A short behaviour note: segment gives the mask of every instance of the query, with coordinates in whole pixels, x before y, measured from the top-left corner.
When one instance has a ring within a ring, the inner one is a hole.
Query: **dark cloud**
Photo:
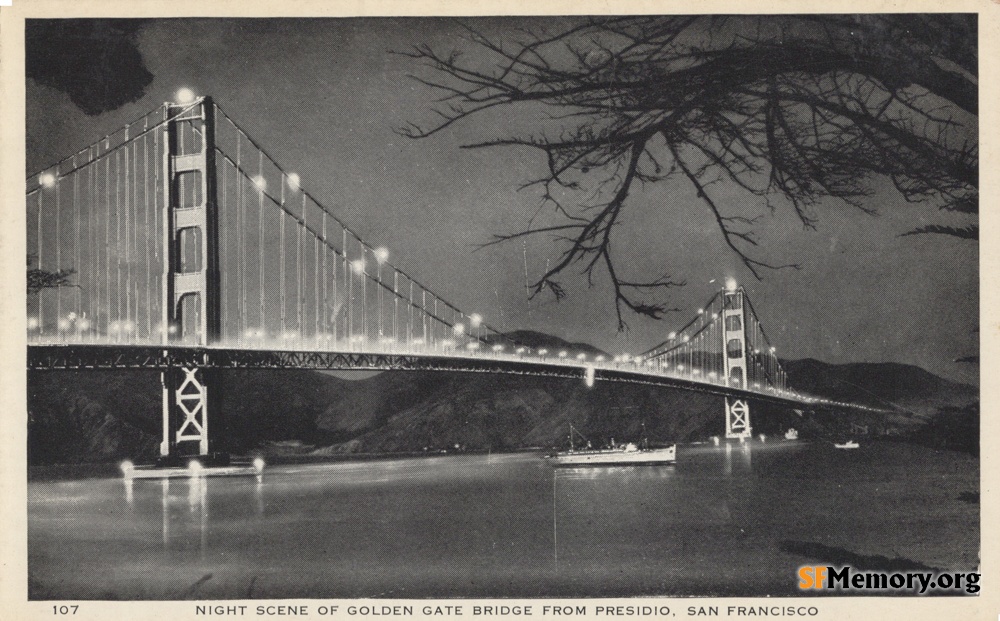
[[[25,37],[27,77],[66,93],[74,104],[87,114],[94,115],[113,110],[123,105],[141,99],[154,76],[146,67],[137,45],[138,35],[146,20],[27,20]]]

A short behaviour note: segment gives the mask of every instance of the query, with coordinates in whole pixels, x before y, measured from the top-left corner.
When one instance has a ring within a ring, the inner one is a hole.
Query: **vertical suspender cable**
[[[264,215],[263,206],[265,187],[263,173],[263,152],[258,151],[258,176],[256,181],[258,198],[258,243],[257,254],[259,270],[259,326],[260,336],[265,335],[265,289],[264,260]]]
[[[245,235],[246,221],[243,191],[242,144],[242,132],[237,131],[237,161],[235,174],[237,183],[237,225],[239,268],[239,292],[238,306],[240,318],[239,329],[239,339],[242,344],[247,330],[247,307],[246,262]]]
[[[150,250],[149,237],[150,233],[149,224],[149,215],[150,211],[149,196],[149,161],[148,150],[149,146],[148,133],[148,117],[144,118],[143,133],[143,201],[144,225],[143,229],[144,245],[144,252],[146,271],[146,297],[145,301],[146,313],[146,333],[148,339],[153,340],[152,325],[151,293],[152,285],[152,273],[151,268],[152,258]]]
[[[297,323],[300,339],[304,337],[303,310],[303,274],[304,272],[302,262],[303,258],[302,235],[306,206],[306,196],[303,191],[302,200],[302,221],[296,228],[296,247],[297,251],[296,268],[297,304]]]
[[[55,224],[56,228],[55,235],[55,247],[56,251],[55,268],[56,271],[62,270],[61,249],[61,194],[60,190],[61,184],[58,168],[55,175],[56,179],[55,184]],[[57,336],[60,336],[59,324],[62,320],[61,301],[61,287],[57,286],[55,291],[56,297],[56,320]]]
[[[325,246],[327,242],[327,215],[325,211],[322,214],[322,223],[321,228],[324,247],[322,249],[322,272],[323,276],[322,287],[323,300],[322,305],[322,322],[324,337],[329,331],[328,316],[329,312],[328,287],[328,251]]]
[[[111,175],[110,171],[111,161],[111,157],[106,157],[105,193],[107,194],[106,202],[105,219],[105,281],[104,283],[106,320],[105,325],[106,332],[105,337],[110,329],[111,315],[111,294],[110,287],[111,279],[110,274],[111,268],[110,264],[111,258],[110,248],[111,240],[110,228],[111,218],[111,194],[110,187]],[[105,154],[107,154],[110,148],[109,140],[106,137]]]
[[[97,184],[99,168],[99,163],[93,150],[93,144],[88,150],[88,158],[90,162],[88,169],[88,185],[90,196],[87,212],[88,222],[88,261],[89,265],[88,274],[89,287],[88,292],[88,308],[92,314],[91,320],[93,328],[97,328],[97,311],[99,307],[98,278],[97,279],[98,264],[97,211]]]
[[[116,277],[115,281],[116,285],[115,290],[115,315],[118,327],[115,333],[115,342],[119,342],[120,338],[121,316],[121,254],[120,250],[121,230],[122,221],[121,216],[121,165],[120,150],[115,150],[115,172],[114,177],[115,199],[115,230],[116,234],[115,243],[115,267]]]
[[[334,250],[329,250],[333,255],[333,268],[331,271],[330,276],[332,283],[332,308],[329,312],[331,313],[331,318],[333,325],[333,343],[337,342],[339,332],[338,327],[339,312],[341,307],[338,303],[338,282],[337,274],[338,270],[337,266],[338,256]]]
[[[314,303],[315,307],[314,312],[314,337],[319,338],[321,333],[320,318],[320,285],[319,281],[320,267],[320,239],[313,234],[314,277],[313,294]]]
[[[285,254],[285,237],[286,221],[287,215],[285,211],[286,192],[285,188],[286,184],[286,179],[284,174],[282,174],[281,183],[280,199],[281,211],[279,214],[279,234],[280,238],[279,249],[280,254],[279,261],[279,266],[280,274],[279,279],[280,311],[280,323],[281,339],[285,338],[287,329],[286,324],[286,298],[285,283],[286,279],[285,268],[286,259]]]
[[[79,272],[83,270],[80,264],[81,259],[80,240],[81,234],[79,189],[80,173],[74,171],[73,186],[74,234],[74,262],[73,267]],[[78,285],[75,290],[75,302],[74,309],[78,322],[82,314],[82,308],[81,289],[78,277]],[[76,155],[74,155],[72,162],[73,169],[76,170]]]
[[[121,326],[127,337],[128,332],[126,328],[130,317],[131,296],[130,285],[131,266],[130,261],[130,215],[131,211],[130,200],[131,181],[130,176],[129,159],[128,155],[129,151],[129,142],[130,126],[126,124],[125,131],[125,141],[123,151],[124,162],[125,166],[124,175],[124,199],[125,207],[124,211],[125,245],[124,254],[126,267],[125,290],[125,312],[126,320]]]
[[[346,314],[346,328],[345,337],[349,342],[353,335],[353,293],[351,285],[352,280],[349,272],[347,238],[347,229],[342,227],[342,250],[344,266],[343,267],[343,281],[349,288],[344,292],[345,296]]]
[[[43,235],[42,231],[43,219],[43,189],[39,188],[37,195],[37,212],[38,210],[36,242],[37,254],[37,262],[38,270],[44,270],[43,259]],[[40,337],[44,334],[43,291],[39,291],[37,295],[38,303],[38,328]]]
[[[133,158],[132,209],[132,231],[133,235],[132,244],[133,252],[138,259],[139,252],[138,243],[139,235],[138,216],[139,212],[138,193],[139,172],[138,165],[138,138],[132,144]],[[131,270],[131,262],[130,264],[130,278],[133,284],[133,290],[134,294],[133,299],[134,306],[132,315],[135,325],[132,334],[134,339],[138,334],[139,312],[139,297],[138,293],[139,289],[138,277],[132,279]]]
[[[166,182],[159,177],[161,157],[165,157],[161,154],[160,135],[160,130],[153,132],[153,196],[153,258],[157,260],[157,265],[162,268],[162,263],[158,260],[161,252],[167,251],[159,246],[162,242],[162,235],[160,228],[162,216],[161,212],[167,210],[167,205],[163,205],[162,211],[159,203],[159,198],[161,194],[160,184]],[[156,314],[162,321],[162,295],[151,296],[156,310]],[[156,340],[164,340],[168,326],[160,325],[161,334]],[[160,274],[162,279],[166,274]],[[152,290],[152,280],[150,285]]]
[[[362,342],[367,344],[368,338],[368,263],[367,248],[363,243],[361,246],[361,334],[363,338]]]
[[[229,315],[230,309],[229,305],[228,274],[230,267],[228,256],[229,249],[227,232],[230,228],[228,204],[228,186],[227,173],[229,166],[228,158],[217,158],[222,172],[221,186],[222,190],[222,197],[219,207],[218,217],[220,238],[219,257],[221,288],[220,313],[222,317],[222,326],[223,338],[231,338],[231,331],[227,329],[232,320]],[[213,152],[209,157],[217,157]]]

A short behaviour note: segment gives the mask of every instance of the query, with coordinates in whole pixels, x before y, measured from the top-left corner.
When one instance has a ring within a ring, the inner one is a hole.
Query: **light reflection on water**
[[[781,552],[780,541],[815,541],[863,554],[906,557],[935,567],[972,568],[978,555],[978,507],[954,500],[961,491],[977,491],[978,462],[970,457],[893,444],[871,445],[850,453],[800,443],[726,447],[680,446],[677,466],[551,468],[538,454],[465,455],[268,467],[263,477],[150,480],[95,479],[29,483],[29,586],[32,598],[85,599],[145,599],[279,597],[574,596],[674,594],[794,595],[793,570],[810,560]]]

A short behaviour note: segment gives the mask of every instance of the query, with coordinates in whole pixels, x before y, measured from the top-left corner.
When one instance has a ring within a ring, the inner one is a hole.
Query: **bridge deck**
[[[477,373],[492,373],[585,380],[591,368],[594,380],[677,388],[704,394],[750,399],[793,407],[816,405],[836,406],[873,411],[879,410],[854,404],[840,403],[775,389],[754,390],[722,385],[705,379],[671,375],[628,363],[583,363],[559,360],[526,359],[512,355],[498,354],[491,356],[460,356],[435,353],[397,352],[362,352],[250,349],[217,347],[92,345],[29,345],[27,349],[27,365],[30,370],[135,369],[164,369],[174,367],[195,367],[225,369],[379,370],[410,371],[443,371]]]

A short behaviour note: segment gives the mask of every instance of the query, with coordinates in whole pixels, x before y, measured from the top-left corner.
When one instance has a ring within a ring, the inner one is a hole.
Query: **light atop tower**
[[[738,287],[737,281],[733,277],[727,278],[725,283],[726,291],[731,293],[736,291]]]
[[[191,103],[195,101],[196,95],[194,91],[187,87],[182,87],[176,92],[175,97],[177,103],[182,105]]]

